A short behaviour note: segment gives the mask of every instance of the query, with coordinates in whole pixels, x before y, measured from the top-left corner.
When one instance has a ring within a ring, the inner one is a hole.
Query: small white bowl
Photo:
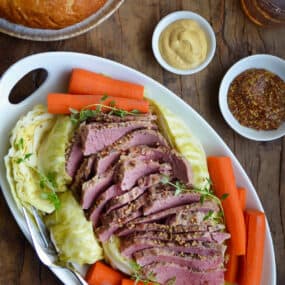
[[[181,75],[187,75],[197,73],[203,69],[209,64],[213,57],[215,53],[216,45],[216,41],[215,34],[210,24],[201,16],[193,12],[189,11],[177,11],[169,14],[160,20],[155,29],[153,33],[152,40],[152,48],[154,55],[156,59],[163,68],[173,73]],[[208,50],[206,58],[200,65],[195,68],[187,69],[186,70],[178,69],[168,64],[162,57],[159,50],[159,38],[162,32],[167,26],[176,21],[183,19],[190,19],[196,21],[206,33],[208,45]]]
[[[279,128],[275,130],[270,130],[266,131],[258,130],[242,126],[233,115],[229,109],[227,101],[227,96],[229,87],[232,82],[239,74],[248,69],[257,68],[265,69],[279,76],[283,80],[285,80],[285,60],[282,59],[275,56],[264,54],[260,54],[247,57],[242,59],[236,63],[228,70],[223,79],[220,86],[219,93],[219,106],[222,114],[229,126],[242,136],[252,140],[259,141],[269,141],[280,138],[285,135],[285,122],[283,122]]]

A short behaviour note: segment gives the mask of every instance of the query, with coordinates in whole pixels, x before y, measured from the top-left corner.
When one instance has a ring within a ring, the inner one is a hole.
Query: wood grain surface
[[[274,242],[278,275],[277,284],[285,284],[285,174],[285,138],[270,142],[254,142],[241,137],[229,128],[223,119],[218,108],[218,93],[219,85],[224,74],[231,65],[243,57],[258,53],[268,53],[285,58],[285,28],[263,29],[254,25],[245,17],[237,0],[126,0],[119,10],[110,18],[98,27],[86,34],[79,37],[64,41],[52,42],[31,42],[0,35],[0,74],[4,72],[10,65],[25,56],[40,52],[61,50],[88,53],[108,58],[125,64],[141,71],[162,83],[181,97],[196,110],[210,123],[226,142],[239,159],[255,186],[265,209],[270,226]],[[155,26],[160,18],[175,10],[189,10],[199,13],[209,21],[215,30],[217,41],[217,49],[214,59],[206,69],[196,75],[186,76],[178,76],[163,70],[154,59],[151,49],[151,37]],[[39,261],[13,219],[1,194],[0,199],[0,284],[6,285],[15,284],[27,285],[36,284],[62,284]]]

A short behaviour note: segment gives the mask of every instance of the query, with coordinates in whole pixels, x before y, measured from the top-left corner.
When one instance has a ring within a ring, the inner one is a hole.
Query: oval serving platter
[[[98,25],[107,19],[123,4],[124,0],[107,0],[104,6],[96,12],[87,18],[80,22],[70,26],[60,29],[55,30],[49,29],[44,29],[32,28],[17,24],[11,22],[5,19],[0,18],[0,32],[15,37],[28,40],[41,41],[49,41],[62,40],[74,37],[82,34],[90,30]]]
[[[254,188],[249,178],[235,156],[224,142],[215,131],[198,113],[172,92],[146,75],[128,67],[110,60],[94,56],[83,54],[67,52],[51,52],[33,55],[25,58],[12,65],[3,75],[0,81],[0,128],[1,132],[0,149],[0,183],[3,194],[12,213],[19,226],[29,241],[31,240],[25,222],[12,197],[6,177],[6,172],[3,159],[8,150],[9,144],[9,134],[19,117],[31,109],[33,105],[40,103],[45,103],[48,92],[64,92],[66,89],[71,69],[76,67],[88,69],[97,72],[103,73],[122,80],[131,81],[144,85],[149,98],[153,99],[157,102],[164,105],[177,115],[181,117],[189,127],[193,133],[201,142],[205,150],[207,155],[224,155],[232,158],[237,184],[248,189],[248,196],[247,207],[258,209],[264,211],[262,205]],[[30,96],[20,103],[14,105],[9,102],[9,94],[15,84],[25,75],[31,71],[40,68],[44,68],[48,72],[48,76],[45,82]],[[273,245],[268,223],[267,224],[263,268],[262,285],[276,284],[276,269]],[[67,284],[76,284],[69,273],[62,270],[51,268],[61,281]]]

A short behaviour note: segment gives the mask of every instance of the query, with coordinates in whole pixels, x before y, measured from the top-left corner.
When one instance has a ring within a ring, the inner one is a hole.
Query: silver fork
[[[68,267],[64,267],[57,264],[58,260],[58,253],[50,237],[49,232],[38,212],[34,207],[31,207],[32,212],[36,225],[36,227],[32,221],[26,209],[23,206],[22,208],[24,215],[32,240],[33,244],[39,258],[43,264],[49,267],[59,268],[64,269],[72,273],[76,280],[82,285],[89,285],[77,271],[73,269]],[[37,225],[37,230],[36,228]]]

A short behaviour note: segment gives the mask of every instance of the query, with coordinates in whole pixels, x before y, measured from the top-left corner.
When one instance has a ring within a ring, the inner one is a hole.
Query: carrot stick
[[[106,285],[104,284],[113,285],[120,285],[122,280],[125,276],[123,274],[113,269],[105,264],[101,262],[96,262],[95,264],[91,265],[87,273],[85,278],[89,285]]]
[[[96,109],[96,106],[89,106],[95,104],[100,104],[108,106],[113,106],[119,109],[124,109],[122,110],[128,111],[137,110],[143,113],[149,112],[149,102],[143,99],[139,100],[125,98],[115,97],[108,97],[104,100],[104,96],[96,95],[76,95],[57,93],[50,93],[47,98],[48,112],[55,114],[70,114],[70,108],[78,110],[81,110],[87,107],[90,109]],[[103,108],[102,110],[106,111],[111,109]]]
[[[227,282],[232,283],[236,283],[237,281],[237,277],[239,261],[239,256],[234,254],[232,248],[231,242],[229,242],[227,249],[227,254],[229,255],[229,259],[226,265],[225,280]],[[245,210],[246,202],[246,189],[244,188],[238,188],[238,192],[240,205],[243,211]]]
[[[82,69],[73,69],[72,72],[68,92],[74,94],[88,94],[92,95],[95,94],[102,95],[106,94],[109,96],[122,97],[140,100],[143,99],[144,93],[144,86],[137,84],[119,80],[113,79],[104,75]]]
[[[241,209],[242,207],[242,211],[244,211],[246,206],[246,202],[247,190],[244,188],[240,188],[242,187],[238,188],[238,193]]]
[[[240,285],[259,285],[261,281],[262,272],[263,266],[264,246],[265,238],[265,217],[264,213],[256,210],[247,209],[245,211],[245,215],[247,234],[247,242],[246,255],[241,257],[241,264]]]
[[[229,157],[213,157],[215,156],[207,158],[210,177],[212,181],[215,194],[220,198],[224,197],[224,195],[228,195],[227,198],[222,201],[222,205],[224,210],[225,215],[225,219],[227,228],[231,235],[232,250],[233,254],[237,255],[241,255],[245,254],[246,242],[246,238],[245,225],[243,213],[239,202],[238,193],[235,180],[234,173],[231,161]]]
[[[231,242],[229,242],[227,250],[227,254],[229,255],[229,259],[226,265],[225,277],[225,281],[231,283],[235,283],[237,279],[238,266],[239,256],[238,256],[234,254],[232,249]]]

